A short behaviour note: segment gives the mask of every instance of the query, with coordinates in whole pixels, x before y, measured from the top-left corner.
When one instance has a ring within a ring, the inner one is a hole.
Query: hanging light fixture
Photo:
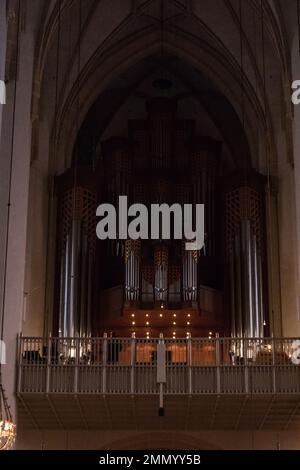
[[[5,393],[2,384],[1,375],[0,371],[0,450],[6,450],[10,449],[13,445],[16,437],[16,426],[13,421],[12,417]]]

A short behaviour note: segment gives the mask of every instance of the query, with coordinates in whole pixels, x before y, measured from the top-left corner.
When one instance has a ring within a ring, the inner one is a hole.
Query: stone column
[[[7,248],[6,279],[4,288],[0,291],[5,292],[4,315],[4,339],[7,350],[7,364],[2,367],[3,382],[14,417],[16,419],[15,393],[15,371],[16,343],[17,334],[21,331],[24,303],[24,288],[26,241],[31,144],[31,99],[34,47],[33,27],[30,23],[35,16],[30,13],[27,17],[28,23],[25,29],[20,28],[17,78],[12,73],[8,76],[6,105],[2,112],[2,121],[0,151],[0,185],[1,189],[0,206],[0,252],[2,256],[0,262],[0,279],[4,279],[4,263],[3,255],[6,251],[6,242]],[[17,21],[17,5],[14,11],[9,11],[9,21]],[[15,79],[17,80],[16,87],[15,113],[14,124],[14,133],[12,137],[14,96],[15,90]],[[7,217],[7,206],[9,200],[10,202],[8,233],[8,238],[6,237]],[[7,38],[9,47],[14,47],[15,36]],[[7,19],[1,10],[0,17],[1,22]],[[9,184],[10,164],[11,166],[11,189],[9,192]],[[5,9],[5,2],[1,2],[1,9]],[[16,28],[12,28],[12,33],[15,35]]]

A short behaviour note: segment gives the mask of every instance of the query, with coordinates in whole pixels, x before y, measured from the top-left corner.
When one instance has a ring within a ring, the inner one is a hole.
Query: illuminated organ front
[[[128,205],[135,203],[145,204],[149,213],[151,204],[194,204],[205,204],[205,245],[201,251],[185,249],[185,239],[162,239],[161,235],[156,239],[97,240],[95,231],[92,245],[85,215],[73,216],[63,210],[70,186],[68,172],[59,178],[59,206],[58,235],[61,259],[57,266],[57,277],[61,282],[58,288],[56,328],[61,335],[83,334],[82,325],[87,325],[83,333],[97,335],[109,331],[124,336],[134,332],[138,336],[158,335],[162,331],[166,336],[206,335],[210,332],[240,336],[244,334],[263,336],[263,323],[266,317],[264,258],[264,187],[260,176],[250,169],[251,176],[245,183],[243,175],[237,173],[230,179],[221,172],[221,144],[212,138],[196,135],[194,120],[177,118],[177,102],[160,96],[146,102],[147,119],[128,121],[128,137],[111,137],[102,143],[102,157],[92,169],[82,165],[76,170],[80,175],[80,188],[75,179],[73,191],[89,191],[94,195],[93,206],[108,202],[118,207],[118,196],[128,196]],[[72,254],[78,250],[81,266],[89,270],[83,275],[72,277]],[[78,306],[78,299],[88,298],[89,309],[86,318]],[[243,210],[243,200],[248,194],[251,208]],[[244,271],[243,282],[238,275],[238,268]],[[85,320],[72,321],[78,317]],[[89,293],[83,295],[81,289]],[[254,271],[258,267],[258,276]]]

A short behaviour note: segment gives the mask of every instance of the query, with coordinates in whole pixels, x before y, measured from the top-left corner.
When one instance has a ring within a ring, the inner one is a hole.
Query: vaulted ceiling
[[[100,136],[107,122],[143,79],[152,72],[162,54],[172,59],[164,65],[173,76],[185,83],[186,88],[206,111],[217,128],[234,160],[238,163],[239,153],[251,153],[252,165],[266,172],[266,163],[261,156],[263,152],[258,141],[258,135],[266,139],[265,145],[271,148],[273,163],[272,171],[275,175],[278,149],[277,139],[282,130],[281,115],[291,115],[289,90],[291,73],[290,50],[295,34],[294,0],[243,0],[144,0],[53,0],[48,2],[36,2],[31,14],[36,53],[33,87],[32,120],[35,127],[34,137],[37,141],[34,146],[38,153],[39,141],[44,135],[39,121],[48,122],[48,133],[51,137],[50,150],[57,147],[58,157],[54,171],[61,171],[70,164],[72,149],[81,125],[84,132],[88,121],[91,130],[97,127],[94,134]],[[265,69],[263,65],[263,49],[265,53]]]
[[[198,132],[202,134],[207,134],[223,142],[223,153],[229,167],[244,167],[246,161],[250,166],[250,156],[249,147],[240,121],[234,109],[213,83],[209,82],[191,66],[175,57],[160,55],[146,58],[128,69],[109,85],[105,91],[98,97],[89,110],[79,132],[79,152],[81,160],[86,162],[98,157],[94,155],[100,148],[99,143],[105,134],[107,138],[113,133],[122,133],[123,130],[114,125],[108,130],[109,124],[119,113],[125,127],[128,119],[144,118],[145,101],[153,96],[162,94],[176,100],[179,106],[179,117],[180,111],[185,112],[185,118],[200,120]],[[153,87],[153,82],[161,77],[168,78],[170,85],[170,89],[162,91]]]

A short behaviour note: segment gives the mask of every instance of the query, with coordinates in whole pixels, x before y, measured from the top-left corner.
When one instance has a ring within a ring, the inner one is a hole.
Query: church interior
[[[300,2],[294,0],[4,0],[0,2],[0,76],[6,88],[6,103],[0,105],[0,332],[6,359],[0,366],[0,417],[0,448],[45,449],[300,449],[300,106],[292,104],[293,82],[300,79]],[[100,240],[96,233],[98,205],[108,203],[116,207],[120,196],[126,196],[129,205],[204,205],[204,243],[201,249],[186,250],[185,238],[132,239],[128,237]]]

